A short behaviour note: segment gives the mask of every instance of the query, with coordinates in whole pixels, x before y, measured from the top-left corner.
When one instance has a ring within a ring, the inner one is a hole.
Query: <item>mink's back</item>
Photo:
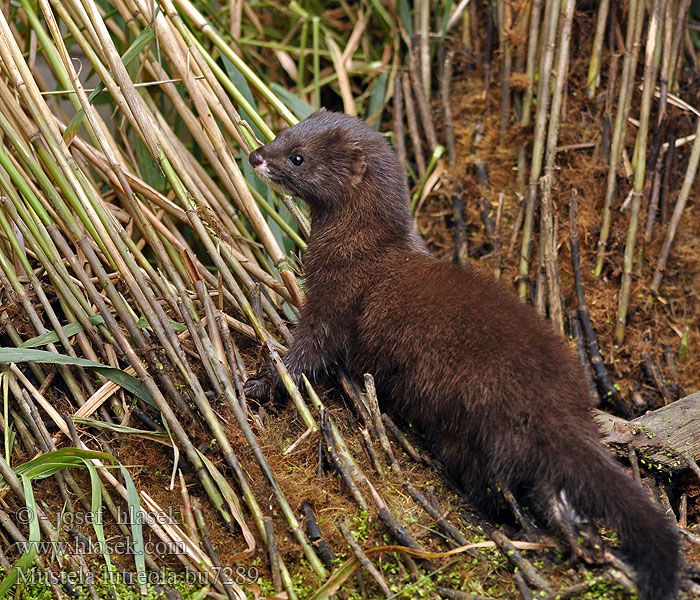
[[[517,462],[523,472],[547,463],[547,453],[561,453],[563,444],[586,445],[599,437],[589,413],[591,403],[580,368],[566,344],[551,330],[550,325],[490,275],[439,261],[426,253],[414,252],[390,256],[376,265],[360,304],[348,359],[354,376],[373,372],[383,401],[391,404],[393,409],[424,431],[453,471],[462,470],[463,464],[450,464],[450,454],[460,461],[467,455],[480,456],[481,470],[507,477],[508,464]],[[497,458],[499,465],[483,464]]]

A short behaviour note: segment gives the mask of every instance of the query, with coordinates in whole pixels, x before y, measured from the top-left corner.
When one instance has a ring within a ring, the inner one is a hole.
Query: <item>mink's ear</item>
[[[326,108],[325,107],[321,107],[306,118],[312,118],[317,117],[327,112]]]
[[[367,168],[367,164],[365,152],[361,146],[357,144],[353,144],[347,154],[347,158],[349,159],[350,169],[350,180],[353,187],[359,184],[362,179]]]

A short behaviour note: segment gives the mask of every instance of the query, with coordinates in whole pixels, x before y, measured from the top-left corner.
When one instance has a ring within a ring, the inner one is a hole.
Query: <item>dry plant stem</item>
[[[602,0],[599,4],[596,25],[588,71],[586,91],[589,97],[594,97],[600,75],[600,63],[606,27],[609,8],[609,0]]]
[[[518,195],[520,206],[512,229],[506,256],[510,259],[513,255],[520,231],[522,227],[525,215],[526,205],[526,198],[520,195]]]
[[[513,576],[513,582],[515,586],[518,590],[522,599],[523,600],[533,600],[534,596],[530,590],[525,579],[519,571],[516,571]]]
[[[335,567],[336,555],[327,543],[322,537],[322,534],[312,507],[308,501],[304,501],[301,506],[301,511],[306,519],[308,536],[312,541],[317,549],[319,556],[326,566],[331,570]]]
[[[465,203],[465,193],[459,193],[452,196],[452,208],[453,214],[455,243],[454,258],[458,264],[465,266],[469,263],[468,248],[468,241],[464,217]]]
[[[443,111],[445,122],[445,133],[447,150],[450,163],[454,163],[455,157],[455,140],[451,106],[450,89],[453,71],[454,50],[449,50],[446,55],[444,63],[441,84],[441,98]]]
[[[431,84],[432,80],[431,73],[430,46],[429,42],[430,28],[430,9],[431,2],[428,0],[419,0],[419,25],[418,29],[420,50],[420,79],[422,95],[427,106],[430,102],[431,98]],[[431,144],[431,152],[436,144]]]
[[[362,437],[363,446],[367,454],[373,468],[380,477],[384,477],[384,471],[375,451],[373,442],[368,429],[366,428],[361,428],[360,433]]]
[[[542,578],[537,572],[531,563],[523,557],[521,553],[504,534],[497,530],[491,532],[490,536],[499,548],[513,565],[518,569],[528,583],[534,587],[547,591],[551,589],[547,581]]]
[[[428,105],[425,95],[420,83],[415,57],[415,52],[411,51],[409,54],[409,72],[411,85],[414,93],[422,126],[425,133],[428,144],[429,151],[433,153],[438,143]]]
[[[396,539],[398,543],[412,549],[422,551],[424,550],[400,524],[394,515],[388,509],[385,503],[372,484],[367,482],[374,501],[378,509],[378,515],[380,519],[389,530],[392,536]],[[422,560],[428,569],[433,569],[432,564],[427,560]]]
[[[442,598],[445,598],[451,600],[490,600],[490,597],[460,591],[454,589],[441,587],[437,587],[436,590]]]
[[[604,573],[604,574],[583,583],[576,584],[566,588],[552,592],[543,596],[539,596],[537,600],[567,600],[570,598],[576,598],[592,590],[594,585],[598,583],[613,580],[609,573]]]
[[[610,156],[610,165],[607,176],[605,197],[603,207],[601,229],[597,249],[597,258],[594,273],[598,278],[602,271],[612,219],[612,208],[616,191],[617,173],[622,154],[624,138],[630,108],[641,35],[645,4],[643,0],[630,0],[626,38],[626,45],[622,73],[620,80],[620,91],[615,119]]]
[[[217,571],[221,572],[222,566],[217,553],[209,537],[208,530],[205,519],[200,507],[195,505],[193,511],[194,518],[200,534],[200,537],[203,548],[207,555],[211,560],[214,567]],[[236,600],[236,595],[232,587],[229,577],[224,576],[221,580],[226,596],[231,600]]]
[[[572,340],[575,344],[580,365],[584,372],[584,375],[591,398],[598,404],[599,398],[597,388],[594,381],[584,344],[585,340],[581,330],[581,324],[576,310],[571,310],[569,313],[570,328]]]
[[[417,121],[410,84],[410,76],[406,73],[401,79],[403,90],[403,94],[406,110],[406,115],[409,131],[409,135],[411,139],[414,150],[414,156],[418,170],[419,179],[425,175],[426,167],[425,159],[423,152]]]
[[[557,54],[554,89],[552,97],[546,144],[545,169],[545,175],[542,180],[541,233],[543,237],[544,259],[547,280],[549,315],[555,329],[563,338],[564,332],[563,314],[561,306],[561,296],[557,265],[558,259],[553,227],[552,189],[554,184],[555,172],[556,150],[558,138],[560,114],[563,100],[568,62],[572,20],[575,6],[575,0],[567,0],[566,4]]]
[[[403,91],[402,80],[403,76],[401,73],[397,73],[395,80],[393,105],[394,109],[394,145],[401,165],[405,168],[406,164],[406,152],[403,121]]]
[[[671,62],[669,66],[668,81],[668,89],[673,90],[676,86],[676,71],[679,59],[679,51],[684,29],[687,29],[686,23],[691,2],[690,0],[680,0],[677,12],[675,16],[675,27],[672,40],[672,45],[670,55]]]
[[[374,579],[379,587],[382,594],[385,598],[390,598],[393,594],[382,574],[376,568],[363,551],[342,519],[338,521],[338,527],[341,533],[349,545],[354,555],[358,559],[365,569]]]
[[[399,444],[412,460],[418,463],[425,464],[431,466],[429,462],[427,462],[425,458],[421,456],[403,434],[400,429],[386,413],[381,414],[382,422],[391,433]]]
[[[223,364],[217,357],[211,342],[204,331],[201,322],[195,324],[192,319],[197,317],[184,310],[183,315],[193,337],[197,336],[203,348],[199,355],[209,364],[209,368],[213,371],[212,384],[216,378],[222,386],[224,395],[235,416],[239,426],[262,472],[268,480],[279,506],[311,566],[318,576],[324,579],[327,575],[326,570],[320,562],[297,520],[290,506],[277,482],[273,472],[263,454],[256,437],[251,428],[236,396],[233,384]],[[208,424],[221,446],[222,452],[227,461],[234,470],[240,468],[238,461],[227,438],[216,421],[212,411],[205,398],[204,404],[197,403],[207,420]],[[264,528],[264,524],[260,522],[259,527]]]
[[[653,277],[651,285],[651,290],[652,294],[658,294],[661,283],[667,264],[673,242],[687,201],[696,178],[700,156],[700,116],[696,125],[695,137],[682,186],[670,221],[667,228],[662,248]]]
[[[340,476],[354,501],[364,510],[368,510],[368,505],[363,495],[360,491],[353,477],[336,450],[329,420],[325,409],[321,414],[321,429],[326,443],[325,450],[331,462]]]
[[[574,189],[571,196],[569,207],[570,229],[570,239],[572,263],[578,307],[581,324],[586,341],[591,364],[600,394],[601,399],[609,402],[627,418],[631,417],[630,411],[622,401],[617,391],[611,382],[601,355],[595,332],[592,325],[586,300],[582,274],[578,230],[577,203],[577,194]]]
[[[501,55],[501,74],[502,78],[501,85],[501,114],[499,138],[499,144],[503,144],[510,117],[510,79],[512,64],[512,51],[510,39],[507,39],[506,32],[511,26],[511,8],[509,3],[506,7],[506,0],[497,0],[498,27],[498,31]]]
[[[504,195],[501,191],[498,196],[498,203],[495,222],[494,237],[494,275],[496,279],[500,279],[501,273],[502,234],[502,221],[504,201]]]
[[[397,472],[401,472],[400,467],[394,456],[391,446],[387,437],[381,415],[374,380],[371,374],[365,374],[364,379],[367,401],[374,426],[373,430],[385,455],[388,460],[392,470]]]
[[[453,526],[448,522],[440,512],[428,501],[424,495],[408,482],[404,482],[403,486],[416,503],[424,509],[426,513],[434,519],[452,546],[455,547],[466,545],[470,542]],[[475,556],[479,554],[475,551],[471,549],[470,553]]]
[[[268,550],[268,556],[272,573],[273,586],[276,592],[280,592],[283,590],[280,566],[280,556],[275,537],[273,523],[272,519],[267,516],[264,519],[264,524],[266,533]]]
[[[663,156],[660,152],[654,169],[652,187],[648,206],[647,221],[645,229],[645,242],[652,242],[653,231],[657,216],[659,199],[661,191],[661,186],[663,167]]]
[[[533,0],[530,15],[530,20],[527,46],[526,73],[528,80],[528,85],[523,98],[520,121],[522,126],[529,125],[531,120],[531,110],[534,91],[535,79],[535,73],[539,34],[540,32],[540,17],[542,8],[543,0]]]
[[[541,172],[548,112],[551,70],[554,57],[555,42],[559,12],[559,0],[547,0],[544,13],[544,36],[542,46],[543,50],[540,62],[538,87],[537,92],[537,108],[527,201],[519,270],[520,282],[518,288],[518,294],[521,300],[525,300],[527,296],[527,279],[529,272],[529,267],[531,240],[534,225],[537,185]]]
[[[623,344],[632,282],[632,270],[634,265],[636,240],[642,196],[644,188],[649,120],[654,82],[654,57],[657,39],[657,32],[661,24],[661,0],[653,0],[646,44],[642,97],[637,144],[638,153],[635,158],[633,191],[624,261],[622,280],[618,305],[618,311],[614,336],[617,344]]]
[[[325,411],[326,417],[329,423],[331,433],[336,451],[341,456],[344,463],[352,475],[353,478],[363,483],[367,481],[367,477],[354,460],[345,442],[332,419],[321,402],[318,395],[309,382],[305,375],[301,375],[303,380],[310,400],[316,411],[320,414]]]

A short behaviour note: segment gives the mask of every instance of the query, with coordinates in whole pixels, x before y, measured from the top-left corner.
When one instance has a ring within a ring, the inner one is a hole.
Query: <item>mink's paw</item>
[[[261,402],[268,402],[272,400],[281,384],[279,376],[271,363],[266,363],[255,376],[248,379],[244,385],[244,392],[247,397]]]
[[[270,399],[271,384],[265,377],[250,377],[244,385],[244,391],[247,397],[253,399],[260,401],[266,401]]]

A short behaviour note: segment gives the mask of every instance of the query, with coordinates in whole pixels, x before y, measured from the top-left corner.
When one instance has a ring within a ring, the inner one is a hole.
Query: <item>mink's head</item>
[[[259,177],[273,187],[296,196],[307,202],[314,213],[319,215],[356,202],[361,198],[374,198],[378,201],[385,197],[390,187],[397,196],[405,195],[405,177],[394,152],[383,137],[360,120],[341,113],[329,112],[321,109],[299,123],[280,132],[274,140],[252,152],[248,159]]]

